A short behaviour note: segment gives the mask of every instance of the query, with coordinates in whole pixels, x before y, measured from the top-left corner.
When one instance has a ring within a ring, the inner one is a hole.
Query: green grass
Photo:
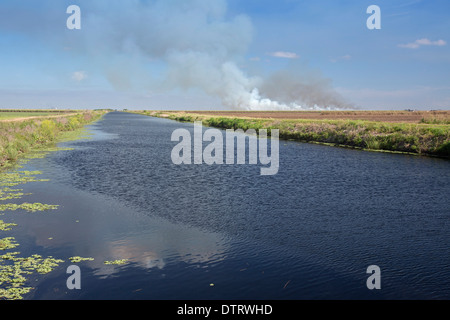
[[[105,113],[102,111],[81,111],[74,115],[62,115],[56,118],[27,119],[15,122],[0,122],[0,168],[10,167],[15,164],[17,160],[34,151],[44,148],[55,146],[58,141],[74,139],[80,133],[84,126],[100,118]],[[26,112],[22,113],[19,114],[27,114]]]
[[[56,115],[57,114],[52,114],[48,112],[0,112],[0,120],[7,120],[17,118],[31,117],[44,116]]]
[[[100,111],[96,113],[80,113],[75,116],[68,116],[64,118],[58,118],[33,120],[10,123],[0,123],[0,147],[4,150],[9,149],[9,153],[15,153],[17,157],[10,164],[14,164],[15,170],[10,171],[0,170],[0,216],[9,215],[18,210],[20,214],[31,214],[35,212],[57,211],[59,206],[39,203],[31,203],[25,202],[20,204],[4,202],[10,200],[15,201],[29,195],[17,187],[32,182],[44,182],[49,180],[37,178],[43,172],[35,171],[16,170],[32,158],[41,158],[51,151],[62,149],[54,147],[57,142],[85,138],[87,133],[83,126],[98,119],[105,113]],[[20,252],[14,251],[21,245],[13,237],[7,235],[17,224],[0,220],[0,300],[20,300],[33,289],[30,275],[46,275],[66,261],[61,259],[57,259],[50,256],[45,258],[40,255],[21,256]],[[71,264],[94,260],[94,258],[84,258],[77,256],[68,258]],[[127,263],[127,259],[111,261],[104,261],[105,264],[121,265]],[[9,155],[1,153],[3,159]]]
[[[225,129],[268,129],[269,135],[271,129],[278,129],[280,133],[280,138],[305,142],[316,143],[374,151],[397,152],[450,158],[450,125],[443,123],[410,123],[398,123],[352,120],[280,120],[248,118],[239,118],[203,116],[194,114],[185,114],[179,115],[171,113],[163,116],[173,120],[190,122],[202,120],[204,125]],[[161,116],[165,113],[141,112],[142,115]]]

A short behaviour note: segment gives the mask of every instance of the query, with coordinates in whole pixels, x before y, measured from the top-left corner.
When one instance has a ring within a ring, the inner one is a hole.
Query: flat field
[[[0,122],[12,122],[38,118],[43,117],[57,117],[62,115],[66,115],[69,113],[76,113],[73,111],[63,110],[59,111],[53,110],[4,110],[0,109]]]
[[[269,119],[292,120],[358,120],[397,123],[435,123],[450,124],[450,110],[443,111],[164,111],[163,114],[193,114],[211,117],[251,118],[256,119]]]
[[[450,158],[450,111],[319,111],[315,112],[303,111],[253,112],[231,111],[138,111],[136,113],[186,122],[201,121],[206,125],[226,129],[269,129],[278,129],[280,138],[305,142],[326,144],[374,151],[397,152]]]
[[[0,112],[0,120],[9,120],[21,118],[35,117],[38,116],[48,116],[49,114],[50,113],[42,112]]]

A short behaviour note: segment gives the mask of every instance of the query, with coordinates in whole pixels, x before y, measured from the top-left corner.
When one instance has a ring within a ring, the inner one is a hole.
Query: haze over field
[[[388,1],[379,1],[383,16],[382,30],[368,30],[366,26],[368,3],[339,4],[326,0],[314,4],[301,1],[174,0],[90,1],[75,1],[81,9],[81,30],[68,30],[66,26],[68,2],[40,1],[38,5],[32,1],[7,1],[0,3],[0,59],[6,62],[0,76],[0,107],[10,108],[23,107],[112,107],[128,108],[276,110],[295,110],[360,108],[364,109],[445,108],[450,107],[449,52],[445,31],[450,28],[442,7],[449,7],[448,2],[400,1],[394,5]],[[415,21],[423,21],[419,29]]]

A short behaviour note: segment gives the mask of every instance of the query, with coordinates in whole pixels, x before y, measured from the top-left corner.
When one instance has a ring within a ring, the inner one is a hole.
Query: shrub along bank
[[[5,122],[0,122],[0,168],[14,164],[21,156],[36,149],[50,146],[59,141],[63,133],[77,130],[90,123],[100,118],[106,112],[100,111],[85,111],[72,115],[61,115],[61,117],[53,118],[25,119],[21,121]]]
[[[404,123],[399,123],[353,120],[280,120],[251,118],[251,114],[245,118],[240,118],[199,115],[194,113],[158,112],[142,111],[141,114],[152,116],[168,118],[174,120],[187,122],[202,121],[204,125],[226,129],[268,129],[269,133],[271,129],[280,129],[280,138],[305,142],[320,143],[376,151],[401,152],[450,158],[450,124]]]

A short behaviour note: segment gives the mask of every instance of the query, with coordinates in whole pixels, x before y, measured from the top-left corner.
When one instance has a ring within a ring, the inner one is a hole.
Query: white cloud
[[[71,76],[72,80],[77,81],[75,82],[80,82],[86,79],[87,77],[87,75],[85,71],[77,71],[71,74],[73,75]]]
[[[432,41],[427,38],[421,38],[423,39],[419,39],[414,42],[405,44],[399,44],[398,47],[412,49],[417,49],[421,47],[422,46],[444,46],[447,44],[446,41],[445,41],[441,39],[436,41]]]
[[[331,62],[335,63],[339,61],[347,61],[351,59],[352,57],[351,55],[347,54],[346,55],[339,57],[330,59]]]
[[[295,53],[290,52],[278,51],[276,52],[268,53],[269,56],[271,56],[279,58],[296,59],[301,57]]]
[[[421,0],[412,0],[414,1],[410,1],[406,3],[396,5],[396,6],[393,7],[395,8],[399,8],[411,6],[419,3],[423,1]]]

